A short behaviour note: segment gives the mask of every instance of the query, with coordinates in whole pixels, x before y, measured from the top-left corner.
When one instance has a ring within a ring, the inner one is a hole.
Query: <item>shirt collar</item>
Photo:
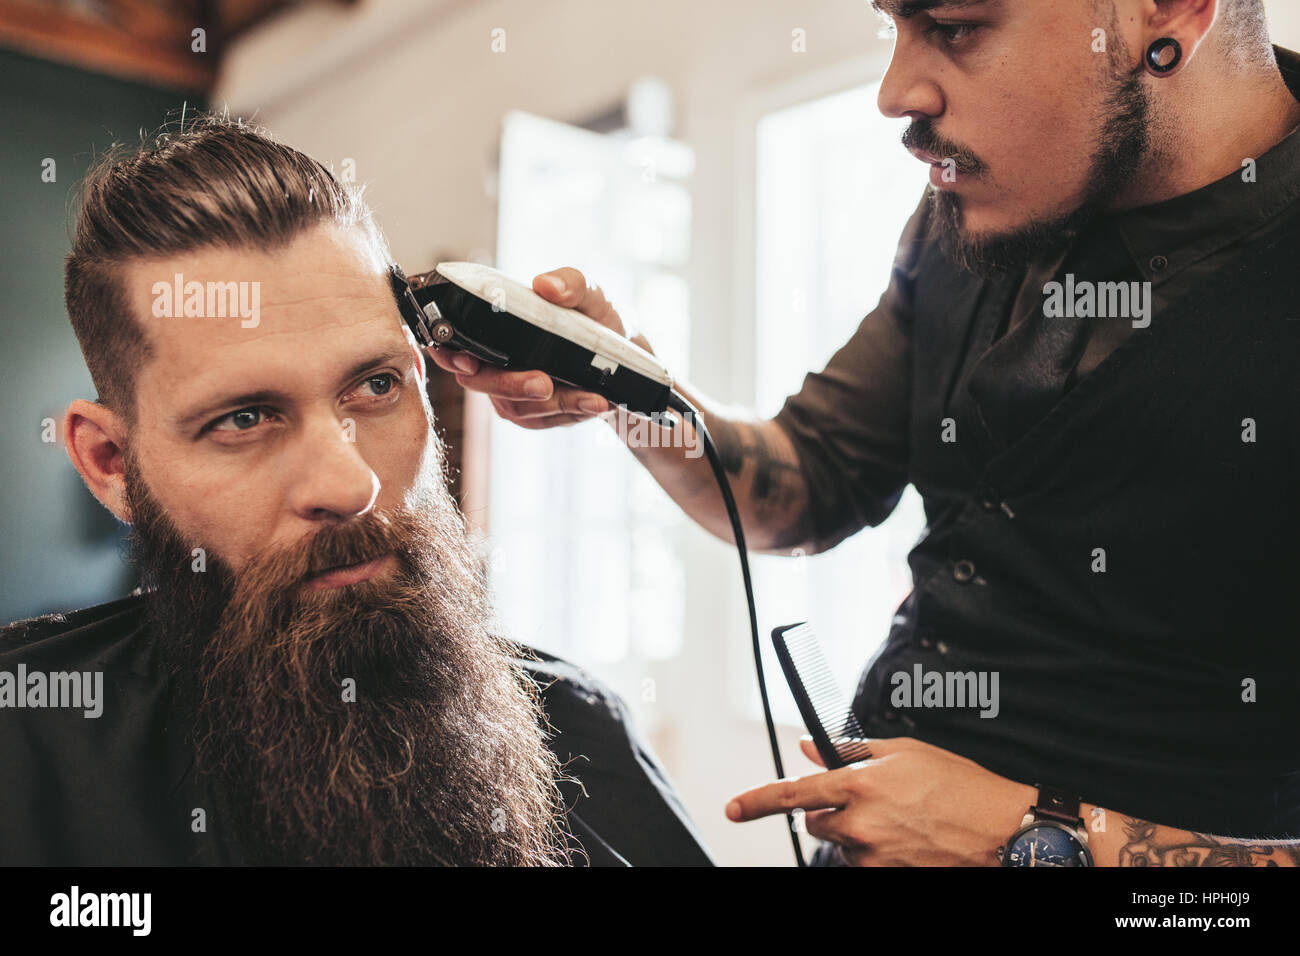
[[[1132,259],[1145,280],[1159,286],[1194,264],[1255,232],[1300,198],[1300,131],[1294,131],[1265,154],[1256,158],[1254,182],[1243,180],[1244,168],[1193,192],[1163,202],[1117,214],[1115,220]],[[1274,46],[1283,77],[1292,94],[1300,100],[1300,54]]]

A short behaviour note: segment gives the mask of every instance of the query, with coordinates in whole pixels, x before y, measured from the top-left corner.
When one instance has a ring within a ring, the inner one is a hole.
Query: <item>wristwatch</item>
[[[1038,799],[1026,814],[1019,827],[997,854],[1002,866],[1013,867],[1045,866],[1068,867],[1093,867],[1094,863],[1087,846],[1088,836],[1084,822],[1079,816],[1080,798],[1043,785],[1037,785]]]

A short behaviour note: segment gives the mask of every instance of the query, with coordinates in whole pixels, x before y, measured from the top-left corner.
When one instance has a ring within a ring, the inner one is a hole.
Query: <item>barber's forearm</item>
[[[1112,812],[1105,812],[1105,829],[1093,831],[1094,823],[1100,816],[1090,804],[1082,807],[1082,817],[1089,830],[1089,846],[1097,866],[1150,867],[1264,866],[1300,867],[1300,840],[1253,840],[1214,836],[1161,825]]]
[[[775,422],[743,418],[734,411],[724,409],[678,383],[678,389],[701,411],[729,478],[749,548],[756,551],[788,551],[798,546],[809,547],[808,495],[793,444]],[[644,440],[651,432],[644,428],[639,431],[626,418],[618,417],[612,422],[633,454],[672,498],[694,520],[717,537],[729,542],[734,540],[721,494],[692,424],[683,424],[680,437],[654,427],[655,441]]]

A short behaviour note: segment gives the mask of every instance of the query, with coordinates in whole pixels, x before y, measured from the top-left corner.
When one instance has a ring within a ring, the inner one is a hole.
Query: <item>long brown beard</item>
[[[133,519],[132,545],[151,595],[148,613],[178,705],[192,712],[197,762],[249,863],[354,864],[543,865],[565,861],[558,765],[545,740],[537,687],[509,656],[519,649],[492,635],[485,586],[432,454],[406,506],[326,526],[298,546],[257,556],[237,574],[209,548],[201,574],[192,549],[149,493],[137,463],[127,454],[127,496]],[[325,568],[362,562],[387,553],[397,555],[398,571],[330,590],[300,591],[295,585]]]

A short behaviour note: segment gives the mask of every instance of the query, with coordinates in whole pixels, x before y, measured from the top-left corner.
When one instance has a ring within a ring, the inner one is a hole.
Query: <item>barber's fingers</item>
[[[516,372],[485,366],[475,375],[456,374],[457,382],[468,389],[484,392],[494,399],[494,405],[502,416],[510,420],[558,413],[600,415],[609,409],[608,401],[594,393],[566,387],[556,388],[552,379],[543,373],[522,371]]]
[[[841,809],[808,811],[804,815],[804,827],[811,836],[836,845],[836,850],[846,864],[852,866],[869,866],[873,855],[873,844],[863,839],[859,829],[847,818],[848,811]]]
[[[474,375],[480,370],[481,364],[477,359],[465,352],[449,348],[426,348],[425,353],[437,365],[448,372]]]
[[[825,767],[825,763],[818,750],[811,736],[804,736],[800,737],[800,747],[805,757],[819,766]]]
[[[453,367],[457,382],[463,387],[496,397],[519,401],[536,401],[550,399],[555,391],[554,383],[548,375],[539,371],[512,371],[484,365],[476,373],[466,374]]]
[[[571,425],[591,420],[591,415],[568,415],[560,414],[536,419],[522,419],[514,420],[514,424],[529,430],[540,430]]]
[[[603,414],[610,410],[609,403],[602,396],[576,389],[564,387],[557,388],[550,399],[535,401],[516,401],[492,395],[493,406],[502,417],[512,421],[545,417],[558,414],[590,416]]]
[[[592,415],[586,413],[578,414],[560,412],[524,417],[517,417],[510,414],[508,409],[503,407],[506,403],[502,399],[490,398],[491,402],[501,417],[529,430],[538,430],[565,426],[592,419]]]
[[[623,322],[598,285],[591,285],[579,270],[569,267],[563,267],[537,276],[533,279],[533,290],[544,298],[558,305],[575,309],[622,335],[626,334]]]

